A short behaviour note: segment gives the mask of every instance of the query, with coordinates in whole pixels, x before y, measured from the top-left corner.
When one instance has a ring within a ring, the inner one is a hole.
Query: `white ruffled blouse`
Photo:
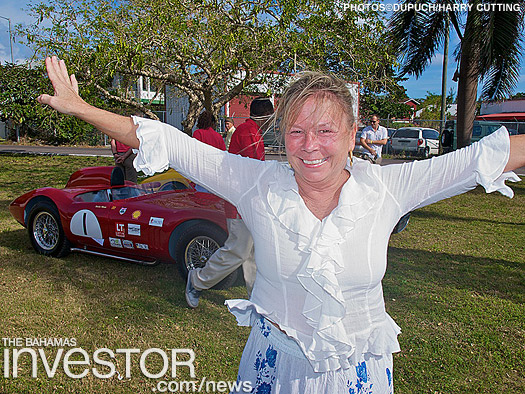
[[[397,336],[401,330],[385,310],[381,281],[386,270],[389,235],[401,216],[414,209],[471,190],[478,184],[483,185],[487,192],[498,191],[512,198],[513,191],[504,184],[505,179],[520,181],[514,173],[501,174],[509,158],[509,133],[503,128],[467,148],[427,160],[384,166],[372,165],[367,161],[355,159],[353,166],[346,166],[351,175],[342,189],[337,207],[322,222],[311,213],[299,194],[293,171],[287,164],[275,161],[264,162],[229,154],[193,139],[171,126],[150,120],[133,118],[139,126],[137,133],[140,143],[139,153],[135,160],[135,167],[148,175],[172,167],[198,184],[229,201],[237,207],[254,239],[257,274],[251,300],[230,300],[226,302],[240,325],[249,325],[254,311],[274,322],[299,344],[316,372],[326,372],[357,365],[364,353],[383,355],[400,351]]]

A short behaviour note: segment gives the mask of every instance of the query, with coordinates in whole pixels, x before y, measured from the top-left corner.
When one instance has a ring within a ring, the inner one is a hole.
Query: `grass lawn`
[[[438,203],[414,212],[407,230],[391,238],[388,269],[383,283],[387,310],[402,329],[400,340],[402,351],[394,356],[394,386],[397,393],[523,393],[525,389],[525,183],[511,184],[517,196],[512,200],[497,194],[486,195],[481,189]],[[249,332],[248,328],[238,326],[223,304],[225,299],[244,297],[245,289],[238,287],[223,291],[205,291],[199,309],[189,310],[184,299],[184,283],[174,265],[147,267],[76,253],[61,259],[43,257],[33,252],[26,232],[9,214],[7,206],[14,198],[31,189],[46,186],[63,187],[70,174],[81,167],[112,164],[111,158],[0,155],[0,338],[71,338],[92,357],[95,350],[103,347],[113,350],[125,348],[148,349],[191,348],[195,353],[195,379],[190,378],[187,368],[179,368],[175,381],[208,379],[234,382],[241,353]],[[30,359],[28,354],[21,357],[17,378],[0,378],[0,394],[37,393],[151,393],[160,379],[146,378],[139,369],[139,356],[131,355],[131,377],[96,378],[92,371],[80,380],[66,376],[61,362],[54,378],[46,378],[44,366],[39,361],[37,378],[31,377]],[[152,374],[158,372],[162,364],[160,356],[152,353],[145,364]],[[0,376],[5,373],[3,354],[14,347],[1,341]],[[43,348],[51,363],[60,348],[50,346]],[[118,371],[125,370],[125,358],[121,354],[115,363]],[[72,366],[71,371],[79,374],[86,366]],[[108,373],[110,369],[99,365],[100,373]]]

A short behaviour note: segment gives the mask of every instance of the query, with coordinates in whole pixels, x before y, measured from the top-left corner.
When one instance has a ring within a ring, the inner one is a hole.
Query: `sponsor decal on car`
[[[112,206],[111,209],[112,210],[116,209],[116,206]]]
[[[119,214],[122,215],[127,211],[127,208],[124,207],[119,210]]]
[[[136,224],[128,223],[128,235],[139,236],[141,235],[141,230],[140,225]]]
[[[109,240],[112,247],[120,248],[124,247],[122,245],[121,239],[117,238],[111,238],[110,236]]]
[[[132,218],[134,219],[138,219],[141,215],[142,214],[140,210],[137,210],[132,213]]]
[[[135,243],[136,248],[138,249],[149,250],[149,246],[146,244],[139,243]]]
[[[149,224],[151,226],[162,227],[163,225],[164,218],[154,217],[150,217]]]
[[[133,249],[134,249],[134,246],[132,241],[128,240],[122,240],[122,241],[124,248]]]
[[[116,227],[116,236],[119,237],[125,237],[125,224],[123,223],[115,223]]]

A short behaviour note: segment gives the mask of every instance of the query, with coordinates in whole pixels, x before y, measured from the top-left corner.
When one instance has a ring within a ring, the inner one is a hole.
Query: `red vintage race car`
[[[60,257],[71,251],[82,252],[150,265],[162,262],[178,263],[181,272],[185,278],[189,269],[204,265],[213,252],[223,244],[227,236],[227,230],[224,209],[224,200],[211,194],[198,192],[187,180],[181,179],[147,182],[139,185],[125,181],[121,170],[113,167],[91,167],[82,169],[72,174],[64,189],[46,187],[31,191],[15,199],[9,206],[12,216],[28,230],[29,237],[35,250],[44,255]],[[237,271],[219,283],[218,287],[227,287],[236,280]]]

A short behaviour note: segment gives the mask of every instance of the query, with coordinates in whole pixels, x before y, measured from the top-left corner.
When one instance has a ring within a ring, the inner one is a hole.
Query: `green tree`
[[[11,126],[23,135],[26,134],[29,128],[28,120],[37,119],[44,117],[45,110],[40,106],[38,106],[34,98],[37,96],[36,92],[40,90],[46,90],[47,86],[44,83],[44,77],[42,70],[30,69],[25,66],[19,66],[10,64],[0,65],[0,117],[2,121],[6,121],[11,120]]]
[[[401,119],[410,118],[412,115],[412,108],[403,102],[408,98],[404,97],[400,97],[393,94],[379,94],[367,93],[361,95],[360,114],[363,118],[367,118],[376,113],[381,119],[393,119],[391,118]]]
[[[426,96],[421,102],[419,106],[421,111],[418,118],[422,120],[439,120],[441,116],[441,96],[428,91]],[[446,108],[447,112],[450,109],[451,105],[455,101],[455,97],[453,91],[450,91],[446,98]],[[420,125],[436,128],[439,130],[435,122],[419,122]]]
[[[515,94],[510,97],[510,99],[524,99],[525,97],[525,92],[519,92]]]
[[[392,83],[394,57],[384,38],[384,27],[380,15],[345,11],[342,4],[336,0],[320,1],[297,0],[288,2],[277,2],[273,0],[125,0],[117,2],[105,0],[51,0],[32,6],[31,11],[36,19],[36,23],[23,31],[38,55],[56,54],[67,61],[71,71],[75,72],[83,84],[95,87],[106,96],[124,104],[139,108],[154,117],[147,107],[132,97],[129,87],[141,76],[155,80],[160,92],[167,83],[189,99],[189,111],[183,124],[186,132],[190,131],[203,107],[215,115],[226,102],[254,85],[275,82],[269,89],[278,90],[285,80],[275,77],[304,69],[332,70],[350,81],[358,81],[364,86],[387,86]],[[118,88],[111,83],[118,74],[121,78]],[[373,61],[367,56],[371,50],[375,53]]]
[[[0,66],[0,117],[5,121],[9,120],[12,127],[11,132],[13,136],[15,129],[18,135],[40,140],[50,143],[60,143],[66,141],[73,141],[84,135],[88,131],[85,124],[69,117],[64,117],[36,103],[36,97],[43,92],[49,91],[49,85],[44,71],[41,67],[33,68],[27,65],[19,65],[7,64]]]
[[[53,144],[70,143],[97,142],[101,134],[91,126],[75,118],[63,115],[37,103],[36,97],[43,93],[53,94],[43,66],[32,67],[28,64],[15,65],[11,64],[0,65],[0,118],[4,121],[9,120],[12,127],[11,131],[14,136],[15,129],[22,136]],[[88,88],[82,88],[82,95],[99,107],[108,108],[116,108],[115,103],[106,101],[100,93]]]
[[[480,99],[487,100],[496,100],[506,97],[517,83],[521,53],[525,7],[525,0],[469,0],[465,24],[460,23],[462,15],[459,11],[439,12],[412,9],[395,12],[390,24],[393,45],[397,48],[401,65],[401,74],[410,74],[420,76],[449,32],[446,27],[448,18],[461,40],[456,52],[456,60],[459,64],[459,78],[457,102],[457,124],[458,148],[470,144],[474,119],[476,114],[477,88],[481,79],[484,83]],[[423,4],[458,5],[456,0],[435,1],[422,0],[404,0],[404,4]],[[500,11],[500,5],[515,7],[513,11]]]

